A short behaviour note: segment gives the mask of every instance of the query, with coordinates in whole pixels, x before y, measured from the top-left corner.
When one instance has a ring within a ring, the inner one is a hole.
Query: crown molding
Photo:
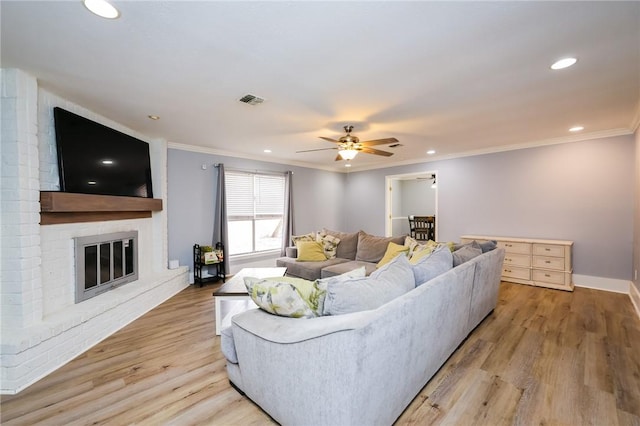
[[[167,146],[168,148],[192,152],[214,155],[237,158],[264,162],[294,166],[321,170],[333,172],[339,172],[339,170],[326,166],[309,163],[288,160],[279,158],[270,159],[263,156],[251,155],[235,152],[199,146],[177,143],[169,142]]]
[[[332,167],[283,159],[266,159],[262,156],[250,155],[200,146],[168,142],[168,148],[201,153],[274,163],[348,174],[357,172],[392,168],[402,166],[454,159],[510,151],[591,140],[619,136],[632,135],[635,131],[627,128],[617,128],[598,132],[594,132],[577,135],[570,135],[562,137],[494,147],[472,150],[446,155],[438,155],[388,163],[381,165],[373,165],[353,166],[348,169],[339,169]],[[636,114],[635,122],[637,130],[640,119],[640,114]]]

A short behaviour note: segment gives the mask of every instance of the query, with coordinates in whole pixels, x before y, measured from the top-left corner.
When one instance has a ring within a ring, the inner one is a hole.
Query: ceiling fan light
[[[573,65],[577,62],[577,59],[572,57],[568,57],[559,60],[553,63],[550,67],[553,70],[558,70],[567,68]]]
[[[340,157],[345,160],[351,160],[355,158],[357,154],[357,151],[352,149],[340,149],[339,152]]]
[[[108,19],[115,19],[119,17],[120,13],[115,7],[105,0],[84,0],[83,2],[85,6],[93,13],[101,17]]]

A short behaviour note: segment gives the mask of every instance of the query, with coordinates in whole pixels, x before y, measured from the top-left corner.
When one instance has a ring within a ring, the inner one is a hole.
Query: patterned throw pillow
[[[320,289],[316,282],[290,277],[281,277],[260,279],[251,277],[245,277],[244,282],[248,292],[253,301],[262,309],[269,313],[281,316],[297,318],[310,318],[322,315],[323,304],[326,294],[326,290]]]
[[[316,234],[316,240],[322,244],[323,248],[325,254],[327,259],[332,259],[336,257],[337,248],[339,243],[340,243],[340,239],[334,236],[324,233],[326,232],[321,231]]]
[[[409,236],[405,237],[404,245],[409,247],[409,253],[408,255],[410,259],[418,252],[425,252],[420,254],[423,256],[432,252],[439,244],[429,239],[426,243],[422,244],[415,239]]]
[[[306,234],[297,236],[293,236],[291,237],[291,241],[296,247],[298,246],[298,242],[303,241],[315,241],[316,239],[316,234],[314,233],[308,233],[310,234]]]

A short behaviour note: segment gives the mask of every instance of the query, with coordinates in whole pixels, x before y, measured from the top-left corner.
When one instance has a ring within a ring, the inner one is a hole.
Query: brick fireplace
[[[154,211],[145,217],[127,219],[41,225],[40,191],[58,191],[58,177],[52,108],[57,105],[150,143],[154,196],[166,204],[166,141],[151,140],[38,87],[36,79],[21,70],[2,69],[0,73],[2,93],[2,173],[1,189],[2,249],[0,298],[2,327],[1,340],[0,393],[16,393],[53,371],[189,285],[187,267],[171,270],[167,269],[167,219],[165,210]],[[83,237],[134,231],[138,236],[138,277],[127,284],[76,304],[75,240]]]

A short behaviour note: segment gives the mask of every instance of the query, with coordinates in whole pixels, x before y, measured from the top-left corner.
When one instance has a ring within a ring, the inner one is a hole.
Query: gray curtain
[[[283,218],[282,237],[281,256],[286,256],[286,248],[291,245],[291,236],[294,235],[293,209],[292,190],[292,178],[293,172],[287,171],[285,174],[285,205]]]
[[[220,241],[224,246],[225,253],[224,270],[225,275],[229,274],[228,240],[227,217],[225,178],[224,164],[217,164],[216,167],[218,171],[215,202],[213,234],[213,245]]]

